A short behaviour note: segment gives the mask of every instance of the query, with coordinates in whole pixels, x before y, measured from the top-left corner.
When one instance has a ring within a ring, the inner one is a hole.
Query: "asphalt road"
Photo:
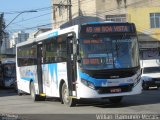
[[[141,115],[144,114],[160,114],[160,90],[154,89],[150,89],[152,90],[143,91],[142,94],[133,96],[128,96],[124,97],[124,98],[120,104],[115,105],[111,104],[106,100],[84,100],[79,103],[76,107],[68,107],[60,103],[59,100],[55,99],[49,99],[45,101],[33,102],[30,97],[30,95],[27,95],[19,96],[12,90],[0,90],[0,114],[1,116],[8,115],[14,115],[25,116],[26,120],[29,118],[34,120],[35,119],[45,118],[47,120],[52,118],[57,117],[58,120],[64,119],[68,120],[70,118],[78,120],[84,120],[87,116],[87,120],[92,119],[100,119],[95,115],[105,115],[105,119],[113,118],[113,116],[121,114],[128,114],[126,115],[135,114]],[[107,116],[110,115],[112,116]]]

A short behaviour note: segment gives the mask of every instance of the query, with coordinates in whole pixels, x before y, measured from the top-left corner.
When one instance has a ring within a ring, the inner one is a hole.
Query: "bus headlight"
[[[92,89],[95,89],[95,87],[93,83],[85,80],[83,79],[81,79],[81,82],[88,87]]]

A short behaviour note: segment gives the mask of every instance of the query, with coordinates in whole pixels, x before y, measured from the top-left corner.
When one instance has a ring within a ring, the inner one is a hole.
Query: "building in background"
[[[52,28],[38,28],[34,35],[35,39],[39,34],[52,30]]]
[[[67,0],[66,1],[62,0],[52,0],[53,8],[53,15],[52,13],[53,19],[53,29],[60,27],[62,28],[76,24],[80,24],[85,22],[96,21],[103,21],[132,22],[136,24],[139,39],[140,43],[140,48],[156,48],[160,49],[160,1],[158,0],[79,0],[75,1]]]
[[[20,43],[26,41],[29,37],[29,33],[25,33],[24,31],[20,31],[16,33],[13,33],[13,34],[10,40],[10,48],[16,47],[14,46],[18,43]]]
[[[1,53],[4,54],[6,53],[6,50],[10,48],[10,42],[9,37],[9,33],[6,32],[4,35],[3,40],[1,47]]]
[[[35,31],[30,33],[28,38],[27,41],[31,40],[37,37],[39,34],[52,30],[52,28],[39,28]]]
[[[97,2],[99,3],[100,0],[82,0],[73,1],[69,0],[64,1],[62,0],[52,0],[53,6],[53,28],[63,27],[72,26],[70,25],[80,24],[86,22],[93,21],[103,21],[103,19],[101,20],[101,18],[97,16]]]

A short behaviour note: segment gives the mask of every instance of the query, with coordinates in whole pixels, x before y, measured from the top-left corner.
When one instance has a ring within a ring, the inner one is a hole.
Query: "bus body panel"
[[[36,94],[39,94],[38,86],[37,83],[38,85],[37,76],[37,71],[36,73],[37,69],[37,66],[25,66],[23,67],[18,67],[17,70],[18,71],[17,74],[18,78],[17,76],[17,81],[18,89],[28,93],[30,93],[30,83],[33,81],[35,85],[35,88]]]
[[[58,63],[46,64],[42,65],[42,70],[43,88],[44,92],[46,95],[47,96],[55,97],[59,97],[59,89],[60,81],[63,80],[67,83],[67,71],[66,62],[62,62],[64,63]]]

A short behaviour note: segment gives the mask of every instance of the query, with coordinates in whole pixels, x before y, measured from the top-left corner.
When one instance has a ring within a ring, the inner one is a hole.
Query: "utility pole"
[[[81,2],[82,1],[78,0],[78,24],[81,24],[82,10],[81,12]]]
[[[81,7],[80,0],[78,0],[78,12],[79,18],[81,15]]]
[[[71,4],[71,0],[69,0],[69,7],[68,5],[69,9],[69,20],[71,23],[72,19],[72,13]]]
[[[60,9],[64,8],[63,7],[68,9],[69,17],[68,15],[69,22],[73,23],[72,22],[72,10],[71,7],[72,7],[71,3],[72,5],[71,0],[68,0],[67,3],[67,4],[60,3],[58,4],[53,4],[54,16],[53,17],[55,20],[56,21],[55,11],[56,7],[55,9],[56,6],[59,10],[60,12]]]

